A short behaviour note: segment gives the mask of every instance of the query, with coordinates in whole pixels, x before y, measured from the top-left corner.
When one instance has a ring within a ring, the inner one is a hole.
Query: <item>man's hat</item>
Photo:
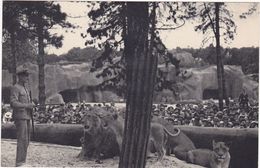
[[[18,76],[23,75],[28,76],[29,74],[29,70],[25,68],[22,68],[17,70],[17,74]]]

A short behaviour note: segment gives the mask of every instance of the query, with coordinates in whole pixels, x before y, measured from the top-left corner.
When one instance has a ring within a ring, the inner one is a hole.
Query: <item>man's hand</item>
[[[35,107],[35,104],[33,103],[28,103],[26,106],[26,108],[31,109]]]

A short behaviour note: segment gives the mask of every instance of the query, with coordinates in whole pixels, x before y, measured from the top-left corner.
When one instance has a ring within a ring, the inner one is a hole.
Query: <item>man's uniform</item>
[[[249,99],[248,101],[248,95],[245,93],[241,93],[239,97],[239,102],[240,108],[246,109],[247,107],[248,109],[248,103]]]
[[[16,129],[17,135],[17,145],[16,162],[16,166],[20,166],[26,162],[27,150],[29,144],[30,138],[30,121],[32,116],[31,115],[31,109],[27,109],[23,106],[31,102],[28,88],[17,83],[12,87],[11,92],[10,99],[11,105],[13,109],[13,119],[15,122]]]

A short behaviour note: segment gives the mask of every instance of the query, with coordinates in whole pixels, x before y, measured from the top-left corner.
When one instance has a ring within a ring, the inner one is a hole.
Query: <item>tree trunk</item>
[[[217,69],[218,85],[218,93],[219,105],[219,109],[222,110],[223,108],[223,83],[222,85],[223,79],[222,74],[221,63],[222,61],[220,51],[220,41],[219,24],[219,8],[220,4],[217,2],[215,4],[216,25],[216,49],[217,65]]]
[[[222,80],[223,94],[223,98],[225,101],[225,105],[228,106],[229,106],[229,98],[226,92],[226,87],[225,74],[224,63],[223,59],[223,55],[221,53],[221,68]]]
[[[17,65],[16,51],[16,47],[14,46],[16,46],[15,41],[16,43],[15,36],[15,32],[12,30],[10,34],[11,34],[11,44],[12,60],[12,71],[13,81],[13,85],[17,83],[16,67]]]
[[[43,27],[40,23],[38,26],[38,32],[37,30],[38,36],[38,51],[39,53],[38,58],[39,76],[39,87],[38,85],[39,91],[39,102],[40,106],[39,110],[41,111],[45,111],[45,101],[46,97],[45,92],[45,79],[44,64],[45,66],[44,59],[44,51],[43,34]]]
[[[225,105],[228,106],[229,105],[229,101],[228,96],[226,92],[226,86],[225,82],[226,84],[225,79],[225,73],[223,61],[222,56],[221,59],[221,68],[222,80],[223,94],[223,98],[225,101]]]
[[[124,168],[140,168],[145,167],[147,145],[150,131],[150,125],[152,105],[154,84],[155,83],[157,66],[157,57],[152,52],[153,33],[150,34],[151,42],[149,45],[148,37],[149,25],[148,6],[148,2],[128,2],[126,7],[127,15],[127,32],[125,42],[126,69],[127,73],[127,86],[126,115],[124,128],[124,135],[121,154],[120,157],[119,167]]]

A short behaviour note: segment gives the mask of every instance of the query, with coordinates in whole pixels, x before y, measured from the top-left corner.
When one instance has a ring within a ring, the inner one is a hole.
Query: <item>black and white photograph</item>
[[[164,1],[44,1],[4,0],[0,2],[1,12],[1,73],[0,77],[1,81],[1,167],[47,167],[128,168],[257,168],[259,159],[258,153],[259,95],[259,56],[260,34],[260,2],[254,1]]]

